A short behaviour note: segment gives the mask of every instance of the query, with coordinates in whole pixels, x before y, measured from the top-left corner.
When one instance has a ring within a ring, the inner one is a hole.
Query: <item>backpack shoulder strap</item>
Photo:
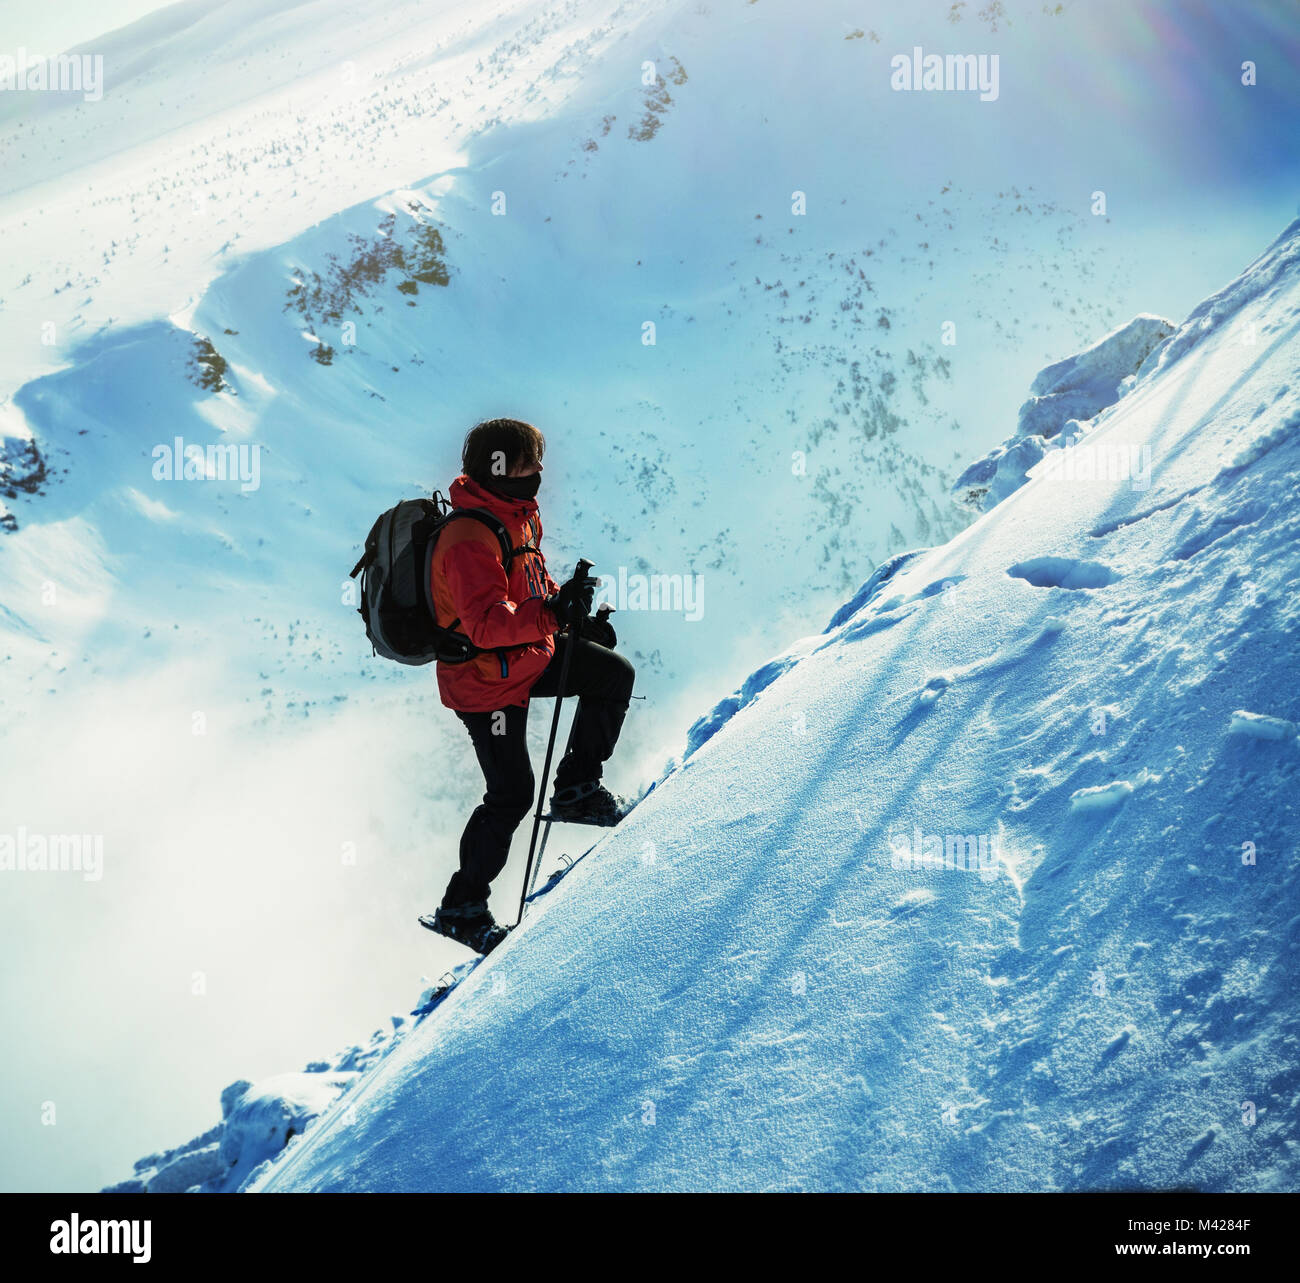
[[[501,520],[486,509],[463,508],[454,510],[448,514],[445,520],[449,523],[456,518],[461,517],[471,518],[492,531],[497,538],[503,567],[508,571],[512,560],[517,550],[512,548],[507,530]]]
[[[525,528],[526,534],[525,542],[520,546],[512,550],[512,555],[517,555],[531,553],[540,553],[539,538],[539,529],[534,519],[530,517]]]

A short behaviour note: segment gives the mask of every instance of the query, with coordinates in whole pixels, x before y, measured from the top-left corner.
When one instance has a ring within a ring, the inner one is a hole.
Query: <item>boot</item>
[[[554,821],[611,827],[617,824],[635,805],[627,799],[611,793],[598,780],[556,789],[550,801],[550,814]]]
[[[509,930],[495,922],[484,901],[454,906],[440,906],[433,915],[422,915],[419,920],[421,925],[468,947],[476,953],[487,955],[505,939]]]

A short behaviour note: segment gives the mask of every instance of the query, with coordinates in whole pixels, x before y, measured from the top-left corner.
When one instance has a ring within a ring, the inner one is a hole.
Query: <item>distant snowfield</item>
[[[1038,92],[1096,31],[1040,17],[997,34],[1004,56],[1034,57],[1035,78],[1004,76],[1000,98],[972,115],[950,97],[889,93],[888,51],[948,40],[947,6],[858,35],[854,5],[709,7],[691,2],[457,5],[207,0],[168,8],[88,46],[104,55],[108,90],[99,104],[0,95],[0,514],[1,832],[101,835],[105,876],[95,884],[29,875],[13,884],[0,925],[44,980],[0,979],[14,1041],[29,1049],[2,1114],[15,1126],[4,1182],[101,1185],[151,1142],[199,1131],[218,1087],[243,1073],[262,1081],[322,1047],[346,1045],[464,955],[413,926],[446,884],[461,823],[482,788],[459,727],[438,705],[430,674],[390,671],[370,658],[343,580],[377,511],[453,477],[463,429],[489,413],[533,418],[551,437],[542,496],[548,554],[558,577],[582,554],[615,584],[654,575],[689,581],[704,609],[622,610],[615,620],[646,702],[635,705],[610,783],[632,792],[689,746],[688,779],[761,707],[832,660],[797,649],[765,662],[903,551],[972,537],[947,492],[960,470],[1008,433],[1033,375],[1150,307],[1181,315],[1146,289],[1225,279],[1260,213],[1190,225],[1177,243],[1136,219],[1094,219],[1080,201],[1077,174],[1097,165],[1159,185],[1179,170],[1172,140],[1116,161],[1110,104],[1027,174],[1018,154],[1074,121],[1060,94]],[[842,624],[842,663],[946,618],[951,592],[990,595],[965,625],[991,647],[890,676],[888,695],[939,721],[1001,674],[1005,598],[1038,605],[1029,668],[1074,643],[1080,601],[1126,599],[1137,581],[1106,550],[1173,520],[1186,522],[1173,570],[1184,575],[1260,528],[1267,498],[1207,512],[1195,491],[1075,548],[1024,534],[990,582],[963,570]],[[1219,443],[1244,477],[1286,455],[1290,421],[1269,413]],[[1109,812],[1087,803],[1078,817],[1129,824],[1154,795],[1139,761],[1053,787],[1052,798],[1129,781],[1135,793]],[[237,471],[206,481],[170,480],[157,455],[192,447]],[[22,1112],[29,1097],[81,1102],[58,1147]],[[1037,798],[1047,766],[1001,763],[1009,799]],[[1031,849],[1002,842],[1000,859],[1014,885],[1032,883]],[[1246,692],[1220,717],[1294,718]],[[1272,722],[1244,719],[1226,742],[1257,752]],[[519,850],[499,890],[503,915],[518,894]],[[880,732],[888,715],[840,695]],[[92,1084],[81,1071],[87,1045],[103,1064]],[[737,696],[696,719],[753,669]],[[994,39],[974,18],[963,40]],[[931,912],[923,895],[897,921]],[[775,749],[756,740],[758,773]]]

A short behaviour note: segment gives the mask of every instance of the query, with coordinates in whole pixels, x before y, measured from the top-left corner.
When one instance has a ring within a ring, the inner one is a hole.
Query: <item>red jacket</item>
[[[462,712],[485,712],[528,703],[529,691],[554,654],[554,635],[560,624],[543,599],[559,589],[548,573],[540,547],[542,531],[536,499],[512,500],[487,489],[462,475],[448,489],[453,508],[486,508],[503,522],[514,549],[526,548],[513,557],[508,577],[501,560],[501,545],[494,532],[481,522],[467,519],[451,522],[437,539],[431,570],[431,587],[439,625],[447,627],[459,618],[456,628],[485,652],[465,664],[436,664],[439,690],[443,705]]]

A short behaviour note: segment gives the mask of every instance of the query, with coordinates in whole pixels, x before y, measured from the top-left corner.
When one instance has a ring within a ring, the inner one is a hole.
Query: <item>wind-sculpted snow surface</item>
[[[1092,426],[1090,422],[1132,388],[1148,361],[1153,360],[1176,327],[1164,318],[1141,314],[1081,352],[1043,368],[1032,381],[1030,397],[1020,407],[1016,432],[992,452],[971,464],[954,483],[951,493],[959,505],[985,512],[1024,484],[1032,468],[1049,452],[1084,434]]]
[[[221,1121],[202,1135],[175,1149],[144,1157],[135,1163],[133,1177],[106,1188],[106,1192],[133,1193],[236,1192],[263,1166],[279,1155],[291,1141],[305,1132],[333,1102],[345,1096],[377,1061],[390,1053],[414,1023],[406,1017],[393,1017],[391,1030],[377,1029],[367,1044],[356,1044],[330,1061],[313,1062],[300,1072],[281,1073],[255,1083],[240,1079],[221,1092]],[[449,979],[453,983],[472,968],[463,964]],[[437,986],[428,986],[425,998],[439,991]]]
[[[1081,352],[1046,367],[1037,374],[1030,387],[1030,398],[1020,407],[1017,431],[1020,436],[1036,434],[1046,438],[1054,438],[1069,419],[1088,420],[1117,401],[1125,380],[1136,377],[1146,361],[1176,327],[1164,318],[1142,314]]]
[[[1155,456],[1148,488],[1128,478],[1037,476],[960,536],[899,566],[791,664],[760,670],[746,699],[536,908],[523,927],[457,988],[258,1182],[259,1190],[538,1189],[1296,1189],[1297,800],[1296,569],[1300,435],[1290,429],[1300,396],[1298,222],[1216,304],[1217,324],[1165,361],[1088,438],[1100,448],[1142,444]],[[1195,546],[1191,525],[1216,533]]]
[[[796,644],[749,675],[737,690],[722,700],[689,728],[683,760],[695,752],[742,709],[746,707],[774,681],[791,667],[816,642],[817,638],[807,638]],[[921,555],[922,549],[895,554],[882,563],[868,578],[853,597],[836,611],[825,631],[831,633],[877,598],[884,587],[904,565]]]

